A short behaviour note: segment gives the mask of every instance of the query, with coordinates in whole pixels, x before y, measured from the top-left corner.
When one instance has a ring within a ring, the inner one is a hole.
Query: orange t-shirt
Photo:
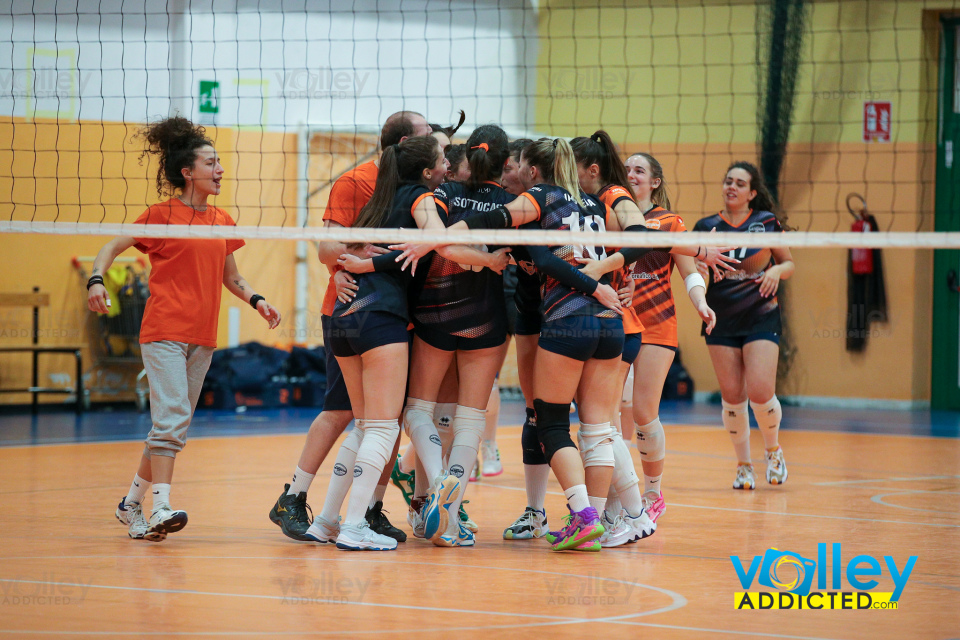
[[[636,284],[632,307],[646,329],[644,336],[644,343],[678,346],[678,325],[674,299],[671,286],[671,274],[675,263],[671,254],[664,251],[655,251],[647,254],[633,264],[630,273]],[[658,206],[645,213],[646,224],[647,228],[670,232],[681,232],[687,230],[681,217]]]
[[[135,248],[149,256],[151,267],[148,283],[150,295],[146,304],[140,331],[140,343],[168,340],[216,348],[217,332],[225,257],[246,244],[243,240],[221,239],[136,238]],[[224,210],[211,206],[201,212],[183,204],[178,198],[152,205],[136,220],[135,224],[160,224],[232,226],[236,223]]]
[[[605,186],[596,196],[612,210],[623,200],[633,201],[633,195],[623,187],[615,184]],[[644,325],[633,307],[625,307],[622,317],[625,335],[640,333],[644,330]],[[616,290],[624,286],[629,275],[629,267],[612,274],[612,285]],[[608,248],[612,252],[619,248]]]
[[[374,192],[378,170],[377,165],[372,161],[360,165],[344,174],[336,180],[330,192],[326,209],[323,216],[324,221],[330,220],[339,224],[344,227],[351,227],[359,215],[361,209],[369,200]],[[332,315],[336,302],[336,287],[331,273],[322,304],[321,313],[327,316]],[[335,270],[340,270],[339,265]]]

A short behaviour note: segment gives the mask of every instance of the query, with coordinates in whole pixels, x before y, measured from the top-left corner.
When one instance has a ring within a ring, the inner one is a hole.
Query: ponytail
[[[600,178],[603,187],[610,185],[618,185],[625,189],[631,198],[635,199],[632,188],[627,178],[627,171],[617,148],[609,134],[604,130],[598,130],[590,138],[582,137],[574,138],[570,144],[575,154],[577,163],[588,168],[591,164],[597,164],[600,170]]]
[[[541,138],[524,149],[522,153],[530,165],[537,167],[543,178],[544,182],[556,185],[569,192],[579,205],[586,206],[580,194],[579,181],[576,160],[573,150],[566,140],[559,138],[554,139],[546,138]]]
[[[420,136],[407,139],[400,143],[388,146],[382,154],[374,192],[370,199],[361,211],[353,227],[375,228],[382,227],[392,209],[395,195],[401,183],[421,183],[423,170],[435,166],[441,152],[438,141],[433,136]]]
[[[498,125],[482,125],[473,132],[466,143],[467,157],[470,169],[470,176],[466,183],[467,187],[472,190],[479,188],[484,182],[498,180],[501,176],[510,152],[508,136]]]

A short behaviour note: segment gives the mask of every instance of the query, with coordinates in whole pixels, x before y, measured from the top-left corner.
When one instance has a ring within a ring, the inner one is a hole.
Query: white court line
[[[674,506],[696,509],[715,510],[756,514],[829,519],[883,523],[916,526],[923,526],[949,528],[960,528],[960,525],[935,523],[896,521],[868,518],[861,518],[842,516],[835,516],[816,514],[808,514],[734,508],[684,504],[671,501],[670,506]],[[515,487],[497,484],[488,484],[484,486],[507,490],[525,491],[525,487]],[[547,494],[560,496],[565,494],[558,492],[548,491]]]
[[[933,509],[925,509],[917,507],[912,507],[886,502],[882,499],[889,496],[906,495],[910,495],[920,493],[926,493],[938,495],[948,494],[955,495],[960,495],[960,492],[947,492],[923,490],[912,490],[908,491],[893,492],[874,495],[869,499],[873,502],[884,506],[916,511],[937,513],[955,516],[956,512]]]
[[[940,476],[910,477],[892,477],[876,479],[821,482],[811,483],[812,485],[817,486],[847,485],[856,484],[878,483],[891,482],[905,482],[929,480],[954,479],[960,479],[960,475],[942,475]]]

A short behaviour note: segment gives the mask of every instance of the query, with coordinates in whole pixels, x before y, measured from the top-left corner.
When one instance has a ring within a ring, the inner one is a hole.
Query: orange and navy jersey
[[[706,294],[706,301],[717,314],[717,323],[712,332],[711,336],[740,336],[763,332],[780,333],[782,328],[777,296],[765,298],[760,295],[760,285],[757,281],[774,262],[771,250],[767,248],[740,248],[731,250],[730,256],[741,260],[736,271],[724,271],[724,279],[719,282],[710,281]],[[751,211],[747,218],[737,226],[733,225],[720,213],[699,220],[694,227],[694,231],[742,232],[747,233],[776,233],[784,231],[773,213],[765,211]]]
[[[539,213],[539,228],[546,230],[568,230],[577,231],[590,230],[603,232],[612,213],[611,209],[594,196],[580,193],[585,206],[581,206],[565,189],[555,185],[539,184],[522,194],[533,204]],[[568,287],[551,277],[541,273],[541,314],[544,322],[575,316],[618,317],[616,312],[603,306],[592,296]],[[606,255],[606,247],[568,244],[548,247],[552,254],[568,263],[574,268],[582,267],[575,258],[603,259]]]
[[[331,316],[341,317],[361,312],[379,311],[394,314],[409,321],[407,296],[411,278],[409,270],[397,270],[377,271],[353,275],[358,288],[355,298],[347,303],[337,300]],[[433,197],[433,193],[421,184],[402,183],[395,195],[392,207],[382,225],[383,228],[418,228],[412,213],[424,199]],[[389,243],[378,245],[386,248]]]
[[[673,256],[667,251],[658,250],[649,252],[627,268],[628,277],[634,281],[635,287],[632,307],[640,321],[647,329],[662,323],[671,323],[676,326],[676,308],[671,286],[671,276],[674,264]],[[687,231],[681,217],[660,207],[656,206],[644,213],[647,229],[669,232]]]
[[[597,196],[601,201],[613,210],[622,202],[626,201],[635,202],[632,194],[622,186],[615,184],[609,184],[601,189]],[[646,328],[633,307],[623,308],[623,322],[625,335],[640,333]],[[623,287],[629,275],[629,266],[611,275],[613,280],[612,285],[617,290]],[[611,248],[612,252],[618,248]]]
[[[446,334],[467,338],[477,338],[498,332],[506,332],[506,304],[504,294],[503,276],[485,267],[478,271],[465,267],[438,254],[431,254],[429,267],[422,282],[418,279],[412,311],[416,323]],[[462,183],[451,182],[440,185],[434,193],[439,216],[448,227],[475,213],[492,210],[511,202],[517,197],[508,193],[497,183],[487,182],[472,190]]]

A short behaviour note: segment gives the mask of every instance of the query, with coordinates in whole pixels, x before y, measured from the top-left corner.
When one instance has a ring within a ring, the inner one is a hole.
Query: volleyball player
[[[469,164],[467,160],[466,146],[461,144],[450,144],[445,151],[445,155],[450,166],[450,168],[445,178],[445,182],[466,182],[469,178]]]
[[[613,445],[618,471],[608,496],[607,509],[603,515],[606,532],[601,540],[601,546],[611,547],[635,541],[652,535],[656,528],[655,522],[646,512],[639,479],[635,471],[632,458],[622,436],[619,422],[621,398],[630,367],[638,357],[645,324],[632,303],[624,312],[625,343],[622,355],[619,376],[620,383],[611,389],[610,402],[612,420],[614,424]],[[621,225],[630,228],[666,230],[648,221],[653,208],[647,199],[643,203],[646,207],[642,212],[634,197],[624,164],[615,145],[607,132],[599,130],[590,137],[576,137],[571,144],[577,159],[580,184],[585,191],[595,194],[618,214]],[[711,249],[678,247],[670,251],[686,258],[686,254],[706,254],[706,260],[714,264],[733,261],[716,248]],[[658,447],[641,447],[641,460],[662,461],[662,426],[657,434],[654,425],[647,425],[648,420],[639,434],[651,427],[650,437],[658,442]],[[629,263],[626,271],[618,271],[619,276],[635,282],[633,269],[658,255],[669,257],[671,253],[664,250],[648,252],[636,262]],[[634,378],[646,378],[647,372],[641,367],[636,368],[642,374]],[[691,257],[688,267],[699,277]],[[634,302],[637,290],[643,290],[644,286],[635,286],[633,290]]]
[[[335,518],[336,514],[319,514],[312,534],[306,503],[307,492],[320,466],[353,417],[348,393],[341,371],[332,350],[326,348],[326,368],[327,382],[322,410],[311,425],[291,481],[284,489],[268,515],[285,535],[295,540],[306,541],[324,538],[325,525],[336,524],[325,521],[324,515]],[[323,218],[325,227],[351,227],[374,191],[379,159],[359,165],[336,180],[331,190]],[[325,344],[329,344],[330,320],[337,298],[337,283],[351,291],[357,289],[353,280],[336,262],[347,248],[341,242],[320,242],[318,257],[331,273],[321,309],[321,325]],[[430,133],[430,126],[421,114],[410,111],[400,111],[389,116],[382,127],[379,140],[381,150],[413,136],[422,136]],[[384,477],[375,492],[368,519],[373,529],[378,533],[392,535],[402,542],[407,536],[391,524],[382,511],[382,500],[387,481]],[[342,462],[335,466],[328,489],[328,502],[339,507],[350,486],[349,480],[341,471],[345,468]],[[386,251],[378,247],[368,245],[365,249],[370,257]],[[347,436],[353,443],[360,437],[360,430]]]
[[[116,514],[131,538],[162,541],[167,535],[182,530],[188,522],[187,512],[170,507],[170,492],[176,456],[185,445],[188,430],[216,342],[222,286],[258,311],[273,330],[280,323],[281,314],[253,290],[238,270],[233,253],[245,244],[242,240],[117,237],[98,252],[88,284],[88,309],[107,314],[108,295],[102,277],[119,254],[132,246],[150,257],[151,267],[148,283],[150,291],[140,330],[141,351],[150,386],[150,406],[153,425],[128,494],[120,501]],[[224,211],[207,202],[220,193],[224,171],[212,141],[206,137],[205,130],[178,115],[147,126],[139,134],[148,144],[144,153],[154,154],[160,158],[156,181],[158,196],[170,192],[174,196],[150,207],[136,220],[136,224],[232,226],[236,222]],[[149,521],[143,516],[142,501],[152,482],[153,505]]]
[[[741,248],[732,251],[741,262],[739,269],[719,278],[714,275],[706,294],[707,303],[716,311],[716,324],[711,332],[703,330],[721,391],[723,424],[729,433],[738,459],[738,466],[733,488],[751,490],[757,486],[750,453],[748,400],[754,411],[766,450],[766,479],[769,484],[783,484],[788,476],[783,451],[778,439],[782,410],[775,393],[780,336],[782,329],[779,304],[776,295],[780,281],[792,277],[795,267],[789,248]],[[734,162],[727,170],[723,184],[724,209],[719,213],[699,220],[693,228],[697,231],[760,233],[777,233],[784,231],[776,215],[776,207],[756,166],[747,162]]]

